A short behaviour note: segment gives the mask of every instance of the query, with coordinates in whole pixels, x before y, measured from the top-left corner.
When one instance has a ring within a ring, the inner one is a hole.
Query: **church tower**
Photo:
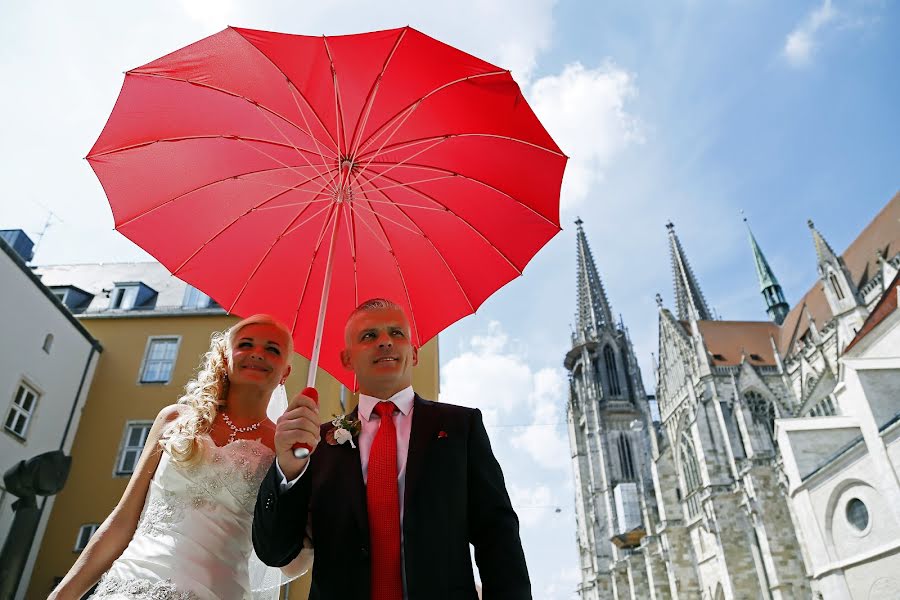
[[[786,301],[781,287],[757,242],[750,228],[746,218],[744,218],[744,222],[747,227],[752,252],[762,295],[766,304],[766,310],[771,320],[778,325],[782,324],[790,309]]]
[[[577,530],[582,580],[579,590],[582,600],[594,600],[629,597],[629,589],[647,590],[647,573],[639,548],[645,529],[642,516],[641,489],[649,484],[647,432],[650,426],[647,400],[633,348],[624,324],[614,322],[612,310],[579,218],[576,222],[577,268],[577,307],[571,347],[563,362],[569,373],[570,391],[567,416],[575,479]]]

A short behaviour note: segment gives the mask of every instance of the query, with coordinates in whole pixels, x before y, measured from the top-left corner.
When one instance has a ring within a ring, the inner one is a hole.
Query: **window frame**
[[[27,440],[27,436],[29,428],[35,414],[37,406],[43,395],[43,391],[37,386],[30,381],[23,377],[19,381],[14,391],[7,411],[4,417],[3,424],[3,431],[21,441]],[[18,416],[24,415],[25,420],[23,425],[22,432],[18,432],[7,424],[14,410]],[[34,398],[31,405],[31,409],[27,410],[16,401],[23,389],[33,394]]]
[[[117,478],[124,477],[131,477],[138,462],[153,424],[153,420],[131,420],[126,422],[116,459],[113,469],[113,477]],[[146,430],[142,435],[141,445],[138,447],[129,445],[132,430],[139,427]],[[131,471],[126,471],[122,468],[126,453],[132,451],[136,451],[136,453]]]
[[[140,367],[137,376],[137,385],[141,386],[148,385],[169,385],[172,381],[172,377],[177,361],[182,339],[182,335],[153,335],[148,336]],[[150,361],[150,354],[154,341],[175,341],[175,347],[174,355],[171,361],[171,368],[168,375],[168,379],[164,381],[160,380],[152,381],[145,380],[145,372]]]
[[[100,523],[87,523],[81,525],[76,536],[75,544],[73,550],[74,552],[79,553],[85,549],[94,533],[99,529]],[[83,534],[86,530],[90,530],[86,539],[83,545],[80,545]]]

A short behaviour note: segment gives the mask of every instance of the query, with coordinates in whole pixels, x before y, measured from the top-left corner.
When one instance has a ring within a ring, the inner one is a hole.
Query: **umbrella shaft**
[[[343,202],[338,202],[333,213],[334,219],[328,251],[326,266],[315,334],[313,348],[310,360],[307,382],[307,387],[315,387],[315,381],[321,346],[326,311],[331,281],[334,253]]]

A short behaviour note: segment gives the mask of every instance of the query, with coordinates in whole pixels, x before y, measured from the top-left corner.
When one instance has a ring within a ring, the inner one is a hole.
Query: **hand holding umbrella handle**
[[[293,453],[296,458],[301,459],[308,457],[310,455],[312,448],[308,444],[302,443],[298,443],[293,446]],[[314,400],[318,405],[318,391],[313,387],[307,387],[300,393]]]

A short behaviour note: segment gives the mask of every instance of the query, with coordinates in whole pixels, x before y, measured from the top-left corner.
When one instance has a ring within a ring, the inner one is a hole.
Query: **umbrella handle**
[[[297,443],[292,447],[294,456],[299,459],[305,458],[310,455],[312,449],[310,445],[303,443]],[[319,399],[317,390],[313,387],[307,387],[300,393],[314,400],[318,404]]]
[[[307,386],[302,393],[308,396],[307,391],[311,391],[316,395],[312,396],[318,404],[318,394],[314,388],[323,333],[326,310],[332,276],[333,257],[343,203],[337,202],[334,213],[334,222],[328,252],[322,292],[315,334],[313,349],[310,359],[307,382]],[[294,445],[294,456],[301,459],[308,457],[311,452],[311,448],[304,444]]]

